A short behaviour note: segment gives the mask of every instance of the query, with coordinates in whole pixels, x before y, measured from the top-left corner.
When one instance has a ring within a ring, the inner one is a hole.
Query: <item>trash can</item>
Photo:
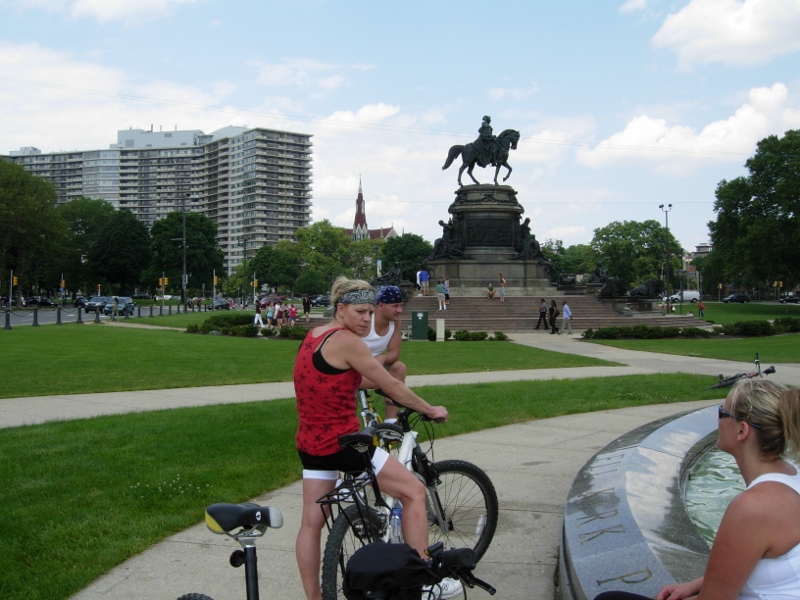
[[[428,311],[412,311],[412,335],[411,337],[412,341],[428,341]]]

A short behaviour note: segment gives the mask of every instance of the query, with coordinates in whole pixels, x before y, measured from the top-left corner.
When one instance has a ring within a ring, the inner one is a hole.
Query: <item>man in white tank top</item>
[[[403,310],[403,298],[400,289],[396,286],[382,286],[376,294],[376,309],[373,315],[370,332],[362,338],[369,348],[373,356],[398,380],[405,383],[406,373],[406,365],[399,361],[401,345],[401,332],[400,321]],[[385,422],[395,422],[398,410],[396,406],[386,403]]]

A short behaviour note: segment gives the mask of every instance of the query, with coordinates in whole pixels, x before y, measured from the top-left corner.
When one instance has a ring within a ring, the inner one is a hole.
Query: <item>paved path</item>
[[[458,457],[478,464],[488,472],[496,486],[500,502],[500,524],[494,541],[476,573],[499,589],[497,596],[506,600],[552,599],[564,501],[575,474],[594,453],[627,431],[658,418],[713,404],[717,400],[632,408],[540,420],[439,440],[436,444],[436,458]],[[218,600],[244,598],[243,570],[228,567],[228,555],[239,546],[226,537],[213,535],[202,523],[173,536],[116,568],[74,596],[73,600],[98,600],[176,598],[185,592],[203,592]],[[41,422],[165,408],[292,397],[291,383],[263,384],[0,400],[0,428]],[[514,335],[515,343],[618,362],[625,366],[417,376],[408,378],[411,386],[518,380],[538,380],[657,373],[690,372],[715,376],[749,370],[749,364],[629,351],[581,342],[575,337],[531,333]],[[283,529],[269,531],[259,544],[261,596],[303,600],[294,559],[294,538],[298,527],[301,492],[298,482],[255,499],[280,508],[286,520]],[[800,387],[800,365],[777,365],[778,371],[772,379]],[[482,590],[470,590],[470,597],[484,597]]]

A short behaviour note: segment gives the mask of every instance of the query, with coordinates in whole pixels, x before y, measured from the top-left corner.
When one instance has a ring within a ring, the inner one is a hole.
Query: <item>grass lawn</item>
[[[744,304],[732,303],[725,304],[718,302],[703,302],[706,306],[703,319],[711,323],[722,324],[740,321],[767,319],[771,320],[777,318],[791,316],[795,318],[800,318],[800,304],[782,304],[775,302],[760,302]],[[698,313],[695,304],[684,304],[683,311],[684,315],[691,311],[696,317]],[[680,309],[676,306],[676,312]]]
[[[273,338],[264,339],[186,334],[178,331],[145,329],[88,324],[71,326],[21,327],[0,331],[3,354],[3,374],[0,398],[61,394],[84,393],[290,381],[299,341]],[[426,374],[589,366],[615,364],[594,359],[545,351],[505,342],[453,342],[443,343],[403,343],[402,358],[413,374]]]
[[[617,340],[591,340],[594,343],[626,349],[688,356],[736,361],[752,365],[755,353],[759,353],[763,368],[773,363],[800,363],[800,334],[783,334],[785,335],[744,338],[733,338],[719,337],[703,339]],[[732,365],[732,370],[738,368]]]
[[[120,563],[174,533],[200,522],[206,505],[216,501],[240,502],[298,479],[300,467],[294,448],[296,413],[293,400],[272,401],[130,414],[7,429],[0,436],[0,504],[4,510],[0,525],[0,597],[4,600],[60,600],[68,597]],[[709,377],[679,374],[599,378],[565,381],[533,381],[419,388],[420,395],[448,407],[452,419],[434,430],[439,437],[534,419],[614,408],[720,397],[719,390],[705,390]],[[108,338],[86,338],[80,352],[99,364],[109,359]],[[151,349],[165,347],[181,336],[164,334],[164,342],[150,340]],[[252,370],[255,353],[250,349],[240,360]],[[492,353],[485,352],[486,343],[476,343],[487,359],[505,344],[492,345]],[[231,454],[231,448],[239,447],[247,439],[248,451]],[[129,353],[137,354],[143,350],[136,345]],[[176,354],[185,349],[174,345]],[[270,365],[267,355],[261,364]]]

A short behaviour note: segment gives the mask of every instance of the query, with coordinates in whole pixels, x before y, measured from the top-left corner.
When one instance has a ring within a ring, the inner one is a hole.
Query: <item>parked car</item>
[[[747,303],[751,301],[750,297],[746,294],[731,294],[722,299],[722,303],[728,303],[732,302],[737,303]]]
[[[85,312],[101,312],[105,304],[111,300],[109,297],[101,296],[93,296],[86,304],[84,308]]]
[[[230,310],[230,304],[227,300],[217,299],[206,305],[206,310]]]
[[[318,307],[326,307],[330,305],[330,295],[320,295],[311,299],[311,306]]]
[[[87,304],[90,300],[82,296],[77,296],[74,300],[72,304],[74,308],[76,308],[81,307],[85,309]]]
[[[56,307],[60,305],[60,301],[47,297],[32,296],[27,299],[27,304],[31,306],[48,307]]]
[[[135,293],[130,296],[134,300],[148,300],[152,299],[152,296],[148,293],[143,292],[139,293]]]
[[[123,316],[133,316],[135,308],[135,303],[131,297],[126,297],[118,296],[118,315]],[[113,297],[110,297],[102,310],[105,315],[111,315],[113,310]]]
[[[794,295],[790,296],[787,296],[780,299],[780,303],[793,303],[795,304],[800,303],[800,296]]]

